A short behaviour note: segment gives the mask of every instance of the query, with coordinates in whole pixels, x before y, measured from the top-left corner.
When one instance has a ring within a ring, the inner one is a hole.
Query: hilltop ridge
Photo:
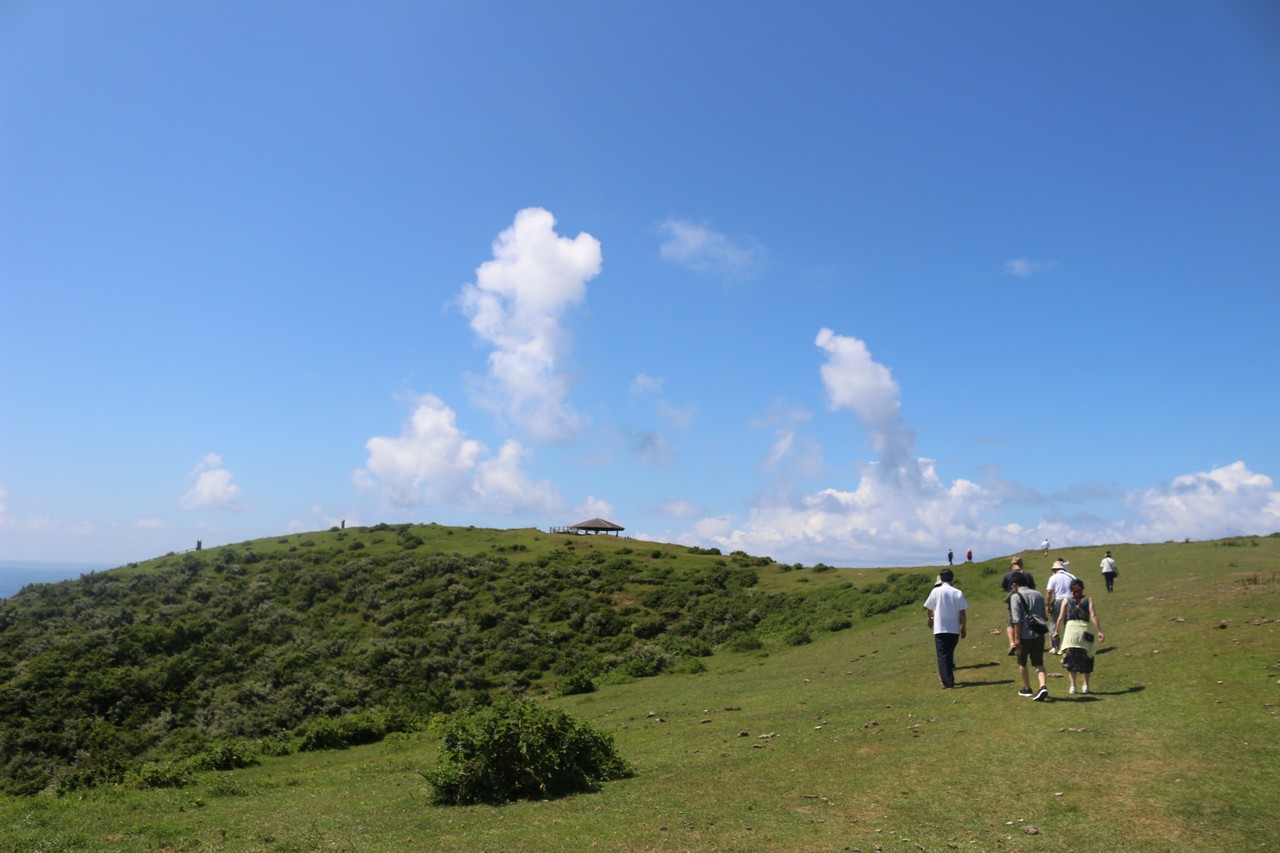
[[[252,744],[239,750],[278,752],[366,741],[419,725],[427,716],[501,693],[592,691],[601,682],[648,677],[666,671],[697,672],[701,660],[728,644],[757,645],[759,632],[790,632],[794,644],[914,601],[932,580],[928,574],[899,574],[860,589],[850,581],[812,585],[781,582],[800,567],[779,565],[764,557],[601,536],[554,535],[536,531],[383,524],[269,538],[177,554],[53,584],[29,586],[0,606],[0,790],[11,793],[67,791],[125,778],[145,761],[181,759],[227,743]]]

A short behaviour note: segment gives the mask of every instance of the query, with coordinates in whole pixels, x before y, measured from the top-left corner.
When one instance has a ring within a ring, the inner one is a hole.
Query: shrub
[[[324,717],[312,721],[305,727],[302,733],[298,749],[302,752],[344,748],[347,744],[342,725],[338,720],[332,718]]]
[[[575,672],[568,675],[557,684],[557,693],[563,696],[584,694],[593,692],[598,688],[590,675],[583,672]]]
[[[183,787],[190,783],[191,779],[189,773],[185,767],[175,762],[148,762],[136,770],[126,774],[126,783],[138,788],[150,788]]]
[[[215,770],[222,771],[258,765],[257,757],[248,743],[232,741],[214,741],[206,746],[197,754],[190,759],[189,766],[196,770]]]
[[[787,645],[794,646],[806,645],[812,643],[812,637],[808,632],[802,628],[798,628],[787,633],[784,639]]]
[[[728,645],[731,650],[740,652],[751,651],[756,651],[763,648],[763,643],[759,637],[753,634],[743,634],[733,639]]]
[[[432,802],[438,805],[487,803],[498,804],[520,799],[539,799],[595,790],[601,782],[633,775],[635,771],[616,753],[611,736],[599,733],[560,710],[541,706],[526,700],[505,700],[469,714],[454,715],[445,726],[439,764],[421,773],[432,786]]]
[[[635,678],[641,678],[650,677],[658,674],[668,667],[671,662],[671,658],[657,646],[652,644],[638,644],[629,651],[626,659],[619,668],[626,674]]]

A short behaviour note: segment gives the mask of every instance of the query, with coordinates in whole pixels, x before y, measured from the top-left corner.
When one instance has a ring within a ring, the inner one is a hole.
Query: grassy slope
[[[1071,559],[1097,600],[1107,643],[1093,681],[1094,697],[1067,697],[1064,678],[1050,678],[1053,701],[1039,705],[1014,696],[1016,669],[1005,656],[996,566],[960,567],[958,578],[969,599],[971,635],[958,648],[960,690],[938,690],[930,638],[920,612],[894,613],[795,649],[772,643],[767,654],[716,654],[704,674],[663,676],[556,701],[577,717],[615,733],[620,751],[640,768],[637,778],[608,784],[599,793],[560,801],[468,808],[429,808],[417,770],[433,761],[436,741],[429,732],[339,752],[294,755],[241,771],[205,775],[192,787],[172,791],[97,790],[80,797],[0,800],[0,850],[467,850],[771,850],[1124,849],[1271,849],[1280,844],[1280,718],[1280,537],[1234,547],[1213,543],[1114,547],[1121,570],[1116,593],[1107,596],[1096,569],[1103,547],[1054,553]],[[801,572],[762,578],[762,586],[831,583],[876,572]],[[1042,582],[1048,563],[1037,555],[1028,561]]]

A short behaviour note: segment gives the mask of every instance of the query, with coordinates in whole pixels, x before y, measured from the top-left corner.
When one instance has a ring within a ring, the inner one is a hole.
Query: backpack
[[[1049,632],[1049,626],[1047,620],[1043,617],[1036,614],[1032,611],[1030,605],[1026,604],[1027,599],[1019,593],[1019,597],[1023,600],[1026,611],[1023,617],[1023,623],[1031,632],[1037,636],[1042,636]]]

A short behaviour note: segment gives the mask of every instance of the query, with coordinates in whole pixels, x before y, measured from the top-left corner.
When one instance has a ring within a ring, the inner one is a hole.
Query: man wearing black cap
[[[1019,672],[1023,687],[1019,692],[1020,696],[1029,697],[1036,701],[1047,701],[1048,695],[1044,662],[1044,635],[1035,633],[1027,624],[1027,618],[1031,613],[1048,620],[1043,595],[1028,585],[1028,579],[1023,572],[1013,572],[1011,580],[1010,609],[1010,620],[1018,656]],[[1039,689],[1033,693],[1029,679],[1028,662],[1037,670]]]

